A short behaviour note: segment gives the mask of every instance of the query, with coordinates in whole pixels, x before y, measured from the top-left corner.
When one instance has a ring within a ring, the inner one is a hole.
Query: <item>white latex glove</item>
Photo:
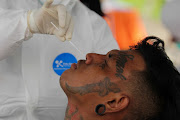
[[[46,1],[42,7],[43,8],[41,8],[37,10],[33,10],[28,12],[28,16],[27,20],[28,24],[28,27],[31,32],[32,33],[36,33],[47,34],[56,35],[59,39],[63,41],[67,40],[71,40],[73,31],[73,27],[74,27],[73,21],[71,16],[67,11],[64,5],[52,5],[52,4],[54,0],[46,0]],[[57,27],[58,27],[59,30],[56,29],[51,23],[51,22]]]

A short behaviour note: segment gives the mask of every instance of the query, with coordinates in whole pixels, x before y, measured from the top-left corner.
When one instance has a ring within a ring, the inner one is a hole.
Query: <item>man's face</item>
[[[145,69],[145,64],[143,59],[140,54],[136,51],[129,50],[125,51],[113,50],[104,55],[103,55],[92,53],[87,54],[86,59],[87,60],[81,60],[76,64],[72,64],[70,69],[66,70],[62,75],[60,80],[61,86],[67,95],[68,96],[74,96],[79,99],[83,99],[83,96],[86,96],[87,99],[89,95],[90,96],[99,97],[103,97],[107,96],[112,93],[117,93],[121,91],[122,91],[123,85],[126,81],[130,81],[129,78],[130,75],[133,70],[139,70],[141,71]]]

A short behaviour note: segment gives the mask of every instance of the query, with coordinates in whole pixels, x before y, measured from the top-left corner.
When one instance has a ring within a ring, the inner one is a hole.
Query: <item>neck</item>
[[[66,109],[65,118],[64,120],[84,120],[83,116],[81,114],[78,106],[70,102],[69,101]]]
[[[88,110],[92,108],[88,107],[88,109],[84,108],[83,109],[83,104],[80,105],[73,101],[68,101],[68,104],[66,109],[65,118],[64,120],[99,120],[98,115],[97,117],[95,112],[94,110],[94,115],[91,113],[89,112],[92,110]]]
[[[123,120],[123,115],[121,114],[120,116],[119,113],[116,113],[112,115],[99,116],[97,115],[96,114],[94,110],[94,114],[89,113],[89,111],[85,109],[84,110],[82,106],[83,105],[79,106],[75,103],[69,101],[67,106],[64,120],[117,120],[118,117],[118,120]]]

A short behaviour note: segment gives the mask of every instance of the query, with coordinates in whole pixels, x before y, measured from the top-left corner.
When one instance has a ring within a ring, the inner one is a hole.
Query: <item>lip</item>
[[[78,64],[74,63],[72,65],[71,63],[71,67],[73,70],[77,69],[77,65]]]
[[[71,64],[71,68],[74,70],[78,69],[82,64],[85,64],[85,60],[79,60],[78,63],[75,63]]]
[[[77,68],[78,68],[82,65],[85,64],[85,60],[79,60],[77,64]]]

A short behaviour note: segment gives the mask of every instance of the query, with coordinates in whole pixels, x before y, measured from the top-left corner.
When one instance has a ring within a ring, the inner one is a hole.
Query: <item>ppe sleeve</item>
[[[106,22],[102,17],[98,15],[94,12],[93,11],[89,11],[89,15],[92,23],[92,28],[94,36],[93,46],[94,52],[96,52],[100,54],[105,54],[111,50],[114,49],[119,49],[118,45],[115,39],[114,38],[112,33],[109,27]]]
[[[2,60],[6,58],[8,56],[14,52],[17,47],[21,46],[22,42],[27,39],[31,37],[33,35],[28,31],[27,26],[27,12],[23,10],[7,10],[0,8],[0,42],[0,60]]]

